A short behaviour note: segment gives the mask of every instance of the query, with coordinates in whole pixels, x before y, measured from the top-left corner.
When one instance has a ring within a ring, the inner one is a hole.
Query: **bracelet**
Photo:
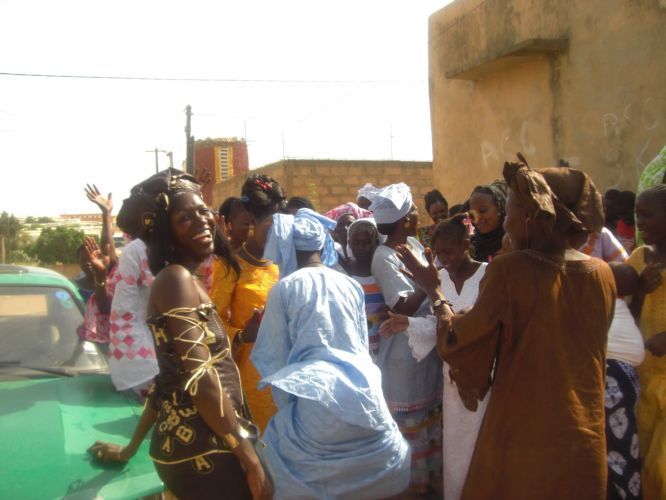
[[[453,312],[453,305],[449,300],[445,299],[436,299],[432,304],[432,308],[434,309],[443,305],[447,305]]]
[[[102,280],[104,281],[99,282],[95,281],[94,284],[95,287],[106,287],[107,283],[107,279]]]
[[[238,342],[242,344],[244,344],[245,343],[242,336],[243,335],[243,331],[242,329],[237,332],[235,339],[238,339]]]

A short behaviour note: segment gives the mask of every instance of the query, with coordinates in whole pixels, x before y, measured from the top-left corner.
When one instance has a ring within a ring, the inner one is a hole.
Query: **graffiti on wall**
[[[631,175],[630,182],[635,183],[642,171],[651,159],[647,152],[652,148],[661,146],[653,144],[655,131],[660,124],[659,107],[651,96],[641,100],[635,100],[628,99],[618,112],[610,112],[603,114],[601,118],[604,141],[603,161],[616,171],[616,175],[608,188],[618,188],[626,179],[627,175]]]
[[[525,120],[517,127],[506,127],[501,133],[498,141],[483,140],[481,143],[481,157],[485,169],[496,169],[499,163],[510,159],[514,159],[516,152],[521,151],[527,158],[536,154],[536,145],[531,141],[529,132],[530,128],[529,120]]]

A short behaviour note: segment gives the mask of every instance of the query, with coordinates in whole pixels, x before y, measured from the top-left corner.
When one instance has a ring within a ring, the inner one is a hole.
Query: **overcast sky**
[[[117,211],[131,186],[154,172],[154,155],[145,151],[156,148],[173,152],[175,165],[180,166],[185,157],[184,110],[188,103],[193,107],[192,133],[196,137],[247,137],[251,169],[286,157],[432,160],[427,78],[427,17],[445,5],[448,0],[262,1],[191,1],[0,0],[0,73],[249,80],[254,82],[187,82],[0,76],[0,163],[4,177],[0,185],[0,208],[20,216],[91,212],[97,209],[84,198],[83,185],[94,181],[104,192],[113,191]],[[160,168],[168,166],[166,155],[160,154]],[[274,80],[301,80],[306,82],[286,83]]]

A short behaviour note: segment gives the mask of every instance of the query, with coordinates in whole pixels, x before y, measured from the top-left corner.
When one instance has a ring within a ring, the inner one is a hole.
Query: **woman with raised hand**
[[[370,359],[362,288],[349,277],[328,267],[336,263],[336,253],[333,241],[328,232],[335,222],[307,209],[300,209],[295,216],[276,214],[264,255],[279,265],[282,278],[269,293],[265,311],[251,359],[262,377],[261,384],[272,387],[278,410],[269,423],[263,437],[268,446],[261,451],[271,471],[275,484],[275,499],[302,498],[341,499],[383,498],[401,493],[409,484],[410,460],[408,448],[389,412],[382,394],[380,372]]]
[[[115,290],[115,282],[112,275],[115,270],[118,261],[113,238],[113,220],[112,215],[113,205],[111,192],[106,198],[102,194],[94,184],[85,186],[85,192],[88,199],[99,207],[102,213],[102,228],[100,246],[92,237],[85,237],[83,252],[93,276],[93,295],[87,300],[83,326],[79,330],[79,335],[82,339],[98,343],[108,347],[109,337],[109,316],[113,297]]]
[[[151,270],[155,276],[148,305],[148,320],[154,339],[158,358],[159,370],[152,393],[130,444],[125,447],[96,442],[89,450],[100,461],[119,461],[131,459],[148,430],[153,427],[150,452],[158,473],[167,488],[180,499],[225,498],[270,498],[271,488],[260,462],[248,437],[249,422],[242,417],[243,399],[238,370],[231,356],[230,343],[212,303],[194,276],[195,271],[212,252],[215,228],[214,217],[201,197],[200,186],[191,176],[171,168],[145,181],[146,191],[157,194],[156,208],[149,218],[148,250]]]
[[[482,420],[484,416],[489,397],[487,394],[480,403],[459,391],[454,381],[449,375],[449,365],[443,362],[443,429],[442,433],[443,479],[444,498],[448,500],[456,500],[460,498]],[[458,214],[437,224],[431,241],[432,251],[443,267],[439,271],[441,290],[451,303],[453,311],[457,313],[466,311],[474,305],[479,292],[479,285],[488,264],[475,261],[470,255],[470,232],[471,222],[467,214]],[[435,349],[437,340],[436,318],[431,315],[424,318],[411,318],[400,314],[389,313],[391,317],[381,325],[381,335],[406,332],[413,355],[419,362]]]
[[[460,392],[471,400],[482,401],[492,386],[485,417],[481,426],[462,494],[462,499],[569,498],[606,498],[607,472],[604,433],[604,386],[606,343],[616,294],[613,276],[607,264],[571,248],[570,241],[576,234],[590,231],[553,193],[542,176],[522,162],[505,164],[504,176],[510,188],[504,225],[514,251],[499,256],[488,266],[475,304],[468,313],[454,314],[440,286],[439,276],[431,256],[426,267],[405,246],[399,249],[400,255],[418,282],[427,292],[438,320],[438,352],[451,367],[450,373]]]
[[[641,451],[638,445],[636,406],[640,389],[636,367],[641,364],[645,355],[641,336],[628,308],[621,296],[632,296],[639,275],[623,262],[628,258],[626,252],[608,229],[604,227],[603,199],[589,175],[583,171],[571,168],[551,167],[538,170],[560,202],[566,206],[591,231],[587,236],[584,232],[569,241],[571,246],[588,255],[606,261],[612,268],[618,293],[614,309],[614,318],[608,333],[606,364],[606,386],[605,403],[606,425],[606,453],[608,462],[609,486],[609,498],[641,498]]]

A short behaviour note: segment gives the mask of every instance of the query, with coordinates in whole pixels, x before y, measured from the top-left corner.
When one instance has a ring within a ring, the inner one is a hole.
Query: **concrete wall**
[[[602,190],[612,187],[635,190],[640,172],[666,142],[666,65],[663,60],[666,49],[666,1],[661,0],[489,0],[458,0],[430,16],[429,24],[429,60],[434,182],[454,202],[464,200],[474,186],[501,177],[502,162],[515,157],[516,150],[523,152],[533,167],[552,166],[562,159],[590,174]]]
[[[286,191],[288,196],[303,196],[309,198],[314,204],[318,211],[323,212],[349,201],[355,201],[358,189],[368,182],[376,186],[383,186],[398,182],[404,182],[410,186],[416,203],[424,217],[423,195],[433,187],[432,162],[379,161],[359,160],[300,160],[290,159],[271,164],[258,169],[252,170],[251,174],[264,174],[275,178]],[[216,184],[213,188],[213,206],[218,207],[224,199],[230,196],[239,196],[245,177],[241,176]]]

